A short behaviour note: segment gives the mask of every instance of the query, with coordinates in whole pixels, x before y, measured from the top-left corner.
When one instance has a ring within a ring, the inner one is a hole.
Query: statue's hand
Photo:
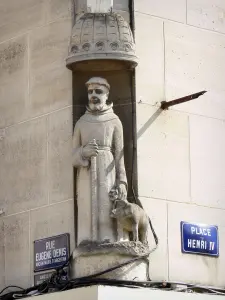
[[[121,200],[126,200],[127,198],[127,190],[125,184],[121,183],[120,183],[118,187],[119,196],[117,197]]]
[[[82,155],[85,156],[83,157],[88,159],[91,158],[93,156],[97,156],[98,154],[98,146],[95,141],[93,141],[89,142],[86,146],[83,147]]]

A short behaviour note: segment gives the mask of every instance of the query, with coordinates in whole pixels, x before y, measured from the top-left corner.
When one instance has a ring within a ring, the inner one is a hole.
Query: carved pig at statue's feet
[[[147,244],[147,240],[149,221],[149,217],[141,207],[133,203],[129,203],[128,201],[119,200],[115,200],[114,202],[114,206],[110,216],[117,219],[117,234],[118,232],[117,240],[120,241],[122,240],[124,230],[128,232],[132,232],[133,237],[133,241],[137,242],[140,240],[143,244]]]

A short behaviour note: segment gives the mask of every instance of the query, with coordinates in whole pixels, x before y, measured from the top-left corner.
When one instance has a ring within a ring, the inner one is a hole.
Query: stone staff
[[[91,227],[92,233],[92,239],[93,241],[97,241],[98,237],[98,218],[97,220],[98,212],[97,193],[97,161],[96,156],[92,156],[91,159],[91,213],[92,223],[91,221],[92,229]],[[96,141],[97,140],[93,139],[93,143],[96,143]]]

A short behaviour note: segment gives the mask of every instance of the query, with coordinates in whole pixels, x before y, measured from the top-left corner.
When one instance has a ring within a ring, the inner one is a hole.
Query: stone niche
[[[127,175],[128,183],[128,195],[129,199],[133,195],[132,188],[132,176],[133,178],[133,186],[136,192],[137,185],[136,174],[136,155],[134,150],[135,144],[135,140],[133,128],[135,128],[134,109],[134,100],[132,96],[132,82],[133,72],[126,70],[121,70],[119,71],[90,71],[84,72],[78,71],[73,73],[73,116],[74,126],[78,119],[85,113],[87,101],[88,101],[87,94],[87,89],[85,85],[89,78],[93,77],[98,76],[105,78],[109,83],[111,87],[110,92],[109,101],[113,102],[113,108],[114,112],[118,115],[123,125],[124,141],[124,156]]]
[[[87,91],[85,84],[91,77],[103,77],[110,83],[110,89],[109,102],[113,102],[113,107],[114,111],[119,117],[123,125],[124,137],[124,153],[128,184],[128,196],[131,200],[133,196],[133,190],[137,192],[136,159],[136,138],[134,135],[136,131],[134,85],[133,81],[135,73],[134,69],[137,64],[137,58],[135,54],[135,46],[132,33],[129,24],[119,15],[115,13],[86,13],[77,15],[75,19],[75,24],[72,31],[68,57],[66,61],[67,67],[73,71],[73,128],[78,119],[84,114],[88,100]]]
[[[146,222],[138,227],[138,223],[132,224],[128,229],[122,228],[118,220],[111,220],[116,216],[119,220],[121,212],[128,211],[124,208],[132,205],[128,202],[135,202],[134,196],[137,192],[136,159],[136,139],[134,74],[137,61],[133,36],[129,24],[118,13],[110,12],[82,13],[76,16],[69,47],[69,54],[65,64],[73,73],[73,126],[77,125],[74,131],[73,150],[73,163],[76,167],[74,179],[75,187],[75,211],[77,247],[73,254],[73,261],[71,265],[71,274],[73,278],[92,275],[120,264],[130,262],[126,266],[106,275],[107,278],[133,279],[136,273],[139,280],[145,280],[147,276],[148,263],[145,258],[148,248],[142,234],[146,235],[147,218],[143,211],[139,212]],[[100,97],[104,103],[105,111],[112,110],[108,112],[100,111],[93,109],[90,113],[90,108],[101,104]],[[118,186],[118,200],[109,198],[109,193],[113,191]],[[92,147],[98,147],[99,155],[95,158],[91,151],[95,151]],[[122,130],[117,115],[122,122],[124,143],[121,138]],[[89,97],[90,101],[87,114],[83,116],[87,108]],[[92,82],[91,87],[87,89],[86,82]],[[107,151],[107,145],[111,145],[110,155]],[[133,219],[134,209],[128,216]],[[124,171],[123,152],[126,171]],[[138,256],[140,260],[132,261]],[[142,209],[136,207],[135,212]],[[97,120],[104,120],[98,124]],[[97,97],[98,92],[102,95]],[[111,107],[112,102],[114,114]]]

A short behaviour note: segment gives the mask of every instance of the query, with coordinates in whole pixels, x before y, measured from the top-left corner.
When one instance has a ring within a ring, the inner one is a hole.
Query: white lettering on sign
[[[51,241],[46,242],[46,250],[56,249],[55,248],[55,240]]]
[[[57,258],[61,256],[65,256],[66,254],[66,248],[61,248],[53,250],[53,258]]]
[[[57,263],[66,261],[66,257],[62,257],[58,258],[52,259],[52,263]]]
[[[51,264],[51,260],[46,260],[42,261],[36,262],[36,267],[38,267],[46,265]]]
[[[66,257],[61,257],[67,255],[67,250],[64,246],[64,248],[61,248],[55,249],[55,240],[51,240],[53,241],[47,241],[45,245],[46,251],[40,252],[41,253],[36,253],[36,266],[41,266],[53,263],[64,261],[66,261]]]
[[[211,229],[201,228],[202,227],[198,228],[200,227],[191,226],[191,233],[193,234],[207,236],[211,236]]]
[[[48,259],[51,259],[52,257],[52,255],[51,250],[49,251],[43,251],[45,252],[36,253],[36,261],[40,261]]]
[[[209,249],[210,250],[212,250],[213,251],[215,246],[215,242],[210,242]]]
[[[191,239],[188,239],[188,248],[193,248],[207,250],[207,241]],[[215,243],[209,242],[213,244]]]

